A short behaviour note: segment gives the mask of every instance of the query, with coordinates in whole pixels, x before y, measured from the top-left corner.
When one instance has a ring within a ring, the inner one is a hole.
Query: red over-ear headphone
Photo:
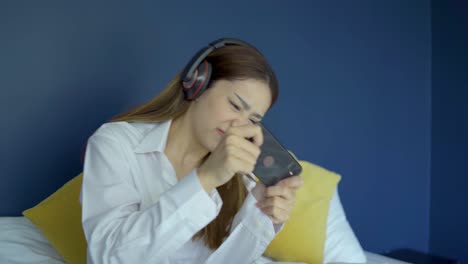
[[[257,50],[254,46],[244,41],[238,39],[230,38],[222,38],[212,42],[206,47],[199,50],[186,66],[183,71],[181,76],[184,95],[185,100],[193,100],[200,96],[207,88],[209,84],[212,72],[212,65],[205,59],[213,50],[229,45],[238,45],[243,46],[250,47]]]

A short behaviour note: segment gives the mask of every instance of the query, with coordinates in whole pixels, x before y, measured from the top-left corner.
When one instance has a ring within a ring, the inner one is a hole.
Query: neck
[[[208,150],[202,146],[194,135],[194,130],[191,124],[189,116],[189,111],[183,115],[177,118],[172,121],[166,146],[165,152],[169,159],[173,164],[175,166],[183,168],[194,168],[199,167],[200,163],[204,157],[208,154]]]

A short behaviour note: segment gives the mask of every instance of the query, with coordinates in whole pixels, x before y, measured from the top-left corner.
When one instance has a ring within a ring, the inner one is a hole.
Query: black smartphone
[[[299,175],[302,171],[302,167],[299,163],[290,153],[273,135],[263,124],[259,123],[263,133],[263,143],[260,147],[261,153],[258,158],[253,173],[261,182],[267,186],[271,186],[288,177]]]

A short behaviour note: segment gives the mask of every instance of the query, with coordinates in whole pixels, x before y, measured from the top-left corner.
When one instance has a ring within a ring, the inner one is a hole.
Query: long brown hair
[[[227,80],[246,79],[254,79],[264,81],[270,87],[272,98],[270,109],[278,98],[278,82],[274,72],[265,58],[259,51],[248,47],[240,46],[227,46],[215,50],[205,59],[212,64],[213,70],[211,79],[208,89],[214,81],[223,79]],[[110,122],[126,121],[131,122],[159,122],[177,118],[184,114],[192,103],[184,99],[182,90],[180,72],[165,88],[161,93],[149,101],[126,112],[113,117]],[[197,233],[192,239],[204,239],[205,244],[212,249],[217,249],[229,234],[232,223],[234,217],[241,207],[247,195],[247,191],[242,179],[242,175],[236,174],[231,180],[217,189],[223,201],[223,205],[219,214],[213,221]],[[204,159],[209,156],[209,153]]]

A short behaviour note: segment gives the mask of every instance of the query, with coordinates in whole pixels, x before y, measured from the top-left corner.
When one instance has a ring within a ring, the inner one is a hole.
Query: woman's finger
[[[288,211],[292,211],[292,210],[294,206],[294,201],[290,200],[287,200],[279,196],[273,196],[275,197],[270,197],[265,199],[262,201],[257,203],[259,208],[261,209],[265,209],[271,211],[274,209],[272,208],[277,208]]]
[[[245,156],[249,158],[256,162],[260,153],[260,148],[244,138],[235,135],[231,135],[225,138],[226,149],[228,147],[231,151],[236,153],[241,156]]]
[[[236,135],[240,137],[246,139],[246,138],[250,138],[252,139],[252,143],[260,147],[263,143],[263,134],[262,130],[260,126],[255,124],[249,124],[247,125],[230,127],[226,132],[226,135]]]
[[[266,189],[265,194],[266,197],[280,196],[288,200],[294,200],[295,198],[295,191],[290,188],[282,186],[271,186]]]
[[[243,174],[247,174],[253,171],[253,170],[255,166],[255,161],[248,157],[244,154],[244,155],[240,152],[236,152],[229,154],[236,160],[236,164],[235,166],[237,170],[236,172]]]
[[[304,182],[301,176],[293,176],[284,179],[278,182],[276,185],[283,186],[290,188],[296,188],[296,189],[300,187],[304,184]]]
[[[289,218],[289,211],[276,207],[271,207],[269,208],[261,209],[263,213],[264,213],[270,217],[275,224],[281,223],[285,221]]]

